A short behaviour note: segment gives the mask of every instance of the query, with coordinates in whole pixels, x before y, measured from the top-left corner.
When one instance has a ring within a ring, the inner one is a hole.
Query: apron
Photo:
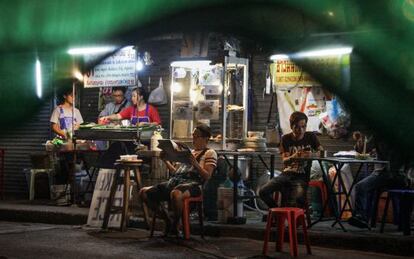
[[[149,107],[147,103],[146,105],[145,114],[146,115],[141,117],[137,116],[136,111],[138,109],[134,109],[133,112],[131,119],[131,125],[136,125],[138,123],[145,122],[149,123],[150,121],[150,119],[148,115]]]
[[[67,130],[72,129],[72,116],[67,116],[65,117],[64,111],[62,107],[58,107],[60,108],[59,118],[59,122],[61,130]],[[77,121],[76,118],[73,118],[73,120],[76,124]]]

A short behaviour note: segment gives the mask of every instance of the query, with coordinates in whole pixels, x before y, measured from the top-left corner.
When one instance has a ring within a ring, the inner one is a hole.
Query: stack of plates
[[[247,138],[243,140],[243,147],[245,148],[249,148],[253,149],[257,151],[267,151],[266,140],[265,138],[259,138],[253,137],[255,138]]]

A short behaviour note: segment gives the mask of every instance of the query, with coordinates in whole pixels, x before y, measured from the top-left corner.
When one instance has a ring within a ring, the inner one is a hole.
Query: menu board
[[[136,57],[136,51],[132,46],[128,46],[121,49],[114,54],[105,59],[99,64],[89,71],[85,73],[84,78],[84,87],[103,87],[126,86],[130,86],[135,85],[136,75],[135,77]],[[85,57],[86,59],[89,57]]]
[[[87,225],[91,227],[101,227],[103,223],[104,215],[107,202],[109,198],[110,192],[113,182],[113,177],[115,173],[115,169],[100,169],[98,177],[96,183],[88,216]],[[110,227],[120,227],[121,223],[121,212],[115,214],[110,214],[108,225]],[[123,185],[119,185],[116,191],[114,199],[114,206],[121,206],[123,199]]]

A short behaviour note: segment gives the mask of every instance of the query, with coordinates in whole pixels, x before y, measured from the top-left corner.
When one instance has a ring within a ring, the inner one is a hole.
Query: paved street
[[[0,222],[0,258],[130,258],[260,258],[262,242],[248,239],[226,238],[208,238],[204,241],[197,236],[188,241],[181,240],[174,238],[157,238],[148,239],[148,231],[132,229],[125,233],[116,232],[102,233],[96,230],[75,226],[71,226],[25,223]],[[339,250],[316,247],[312,247],[313,251],[313,256],[306,256],[302,246],[299,258],[351,258],[356,256],[360,258],[405,258],[395,256],[346,250]],[[286,253],[275,253],[273,243],[269,250],[272,257],[283,258],[289,258],[287,252],[289,247],[285,245]]]

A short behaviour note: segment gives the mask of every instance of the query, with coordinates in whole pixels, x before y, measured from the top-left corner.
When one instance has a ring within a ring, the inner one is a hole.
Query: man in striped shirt
[[[204,124],[200,124],[193,130],[193,144],[194,148],[191,152],[189,164],[182,164],[174,167],[169,161],[165,161],[172,175],[171,179],[167,182],[160,183],[154,186],[143,188],[140,194],[142,201],[151,209],[155,211],[164,218],[166,225],[165,234],[168,234],[169,232],[178,233],[177,226],[182,214],[183,200],[188,197],[195,197],[202,194],[201,185],[211,177],[217,165],[217,154],[214,150],[207,147],[209,139],[211,136],[211,128]],[[172,210],[174,212],[172,225],[167,211],[164,210],[160,204],[163,201],[171,201]]]

